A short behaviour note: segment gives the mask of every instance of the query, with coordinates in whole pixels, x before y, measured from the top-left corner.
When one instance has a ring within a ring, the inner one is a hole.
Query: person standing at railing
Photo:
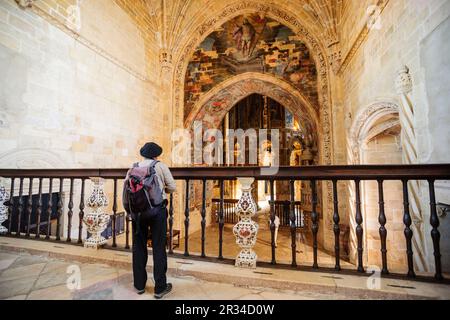
[[[147,212],[141,212],[138,219],[133,219],[132,223],[133,233],[133,245],[132,250],[134,286],[138,294],[144,294],[147,280],[147,273],[146,268],[148,257],[147,242],[149,227],[151,232],[153,255],[153,272],[155,284],[154,293],[155,298],[160,299],[172,290],[172,284],[167,282],[166,272],[167,272],[166,236],[167,230],[167,197],[166,193],[173,193],[176,189],[176,183],[167,165],[159,161],[158,158],[162,153],[162,148],[155,143],[151,142],[145,144],[140,150],[140,155],[145,158],[140,162],[134,164],[133,168],[154,168],[154,173],[156,177],[162,193],[162,203],[147,210]],[[124,192],[124,207],[130,215],[129,202]]]

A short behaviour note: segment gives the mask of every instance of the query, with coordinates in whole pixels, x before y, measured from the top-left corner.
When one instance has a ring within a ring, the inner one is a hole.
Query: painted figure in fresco
[[[301,142],[297,139],[295,139],[293,143],[293,149],[290,156],[290,165],[293,166],[297,166],[301,165],[302,147]]]
[[[256,31],[252,24],[248,20],[247,18],[244,18],[243,24],[240,26],[236,25],[236,27],[233,33],[233,38],[236,44],[236,48],[242,52],[242,55],[248,57],[250,54],[252,44],[256,35]]]
[[[236,49],[240,51],[242,48],[242,27],[236,24],[235,23],[235,27],[233,31],[233,39],[235,42]]]

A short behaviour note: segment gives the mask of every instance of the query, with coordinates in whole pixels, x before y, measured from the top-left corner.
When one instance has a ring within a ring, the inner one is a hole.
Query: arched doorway
[[[226,11],[220,18],[208,23],[187,43],[177,61],[174,75],[175,79],[174,106],[174,128],[183,123],[184,127],[192,129],[194,122],[201,121],[204,128],[220,128],[223,118],[236,103],[255,92],[270,97],[311,124],[313,135],[311,141],[317,141],[317,164],[332,164],[332,147],[331,112],[329,102],[327,59],[322,53],[322,49],[312,36],[294,19],[289,19],[284,15],[279,15],[279,6],[262,11],[251,6],[245,9],[241,8],[231,11]],[[331,221],[331,215],[320,215],[319,241],[327,239],[325,226]],[[323,202],[324,209],[330,209],[331,182],[318,187],[322,194],[327,194]],[[241,28],[252,31],[246,35],[249,39],[248,48],[240,42]]]

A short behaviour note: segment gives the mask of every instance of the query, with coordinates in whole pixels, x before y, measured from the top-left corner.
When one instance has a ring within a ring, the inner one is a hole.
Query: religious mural
[[[305,44],[287,27],[269,18],[256,14],[251,14],[244,16],[239,16],[223,24],[219,29],[208,35],[195,51],[188,65],[185,81],[185,118],[201,95],[211,89],[217,84],[235,75],[247,72],[253,72],[270,73],[291,83],[317,108],[318,104],[317,83],[317,74],[315,64]]]

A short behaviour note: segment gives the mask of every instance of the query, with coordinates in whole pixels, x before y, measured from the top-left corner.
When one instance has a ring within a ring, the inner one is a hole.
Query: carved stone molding
[[[31,8],[33,5],[35,1],[36,0],[15,0],[16,2],[19,6],[20,7],[24,9],[27,8]]]
[[[62,168],[70,166],[71,164],[63,160],[60,155],[55,152],[47,150],[36,148],[20,148],[16,149],[8,150],[0,154],[0,167],[3,168],[28,169],[39,168]]]
[[[399,108],[396,104],[389,102],[377,102],[361,110],[357,115],[354,120],[348,136],[349,155],[349,159],[351,164],[360,164],[361,159],[359,154],[361,145],[364,139],[366,139],[370,129],[373,125],[376,120],[383,116],[388,114],[399,113]]]
[[[332,69],[335,74],[338,74],[338,72],[342,62],[342,58],[341,53],[340,46],[339,42],[335,42],[330,45],[328,51],[329,49],[329,57],[330,65]]]
[[[162,49],[161,49],[159,53],[159,61],[162,69],[163,68],[171,68],[172,66],[172,55],[168,50]]]
[[[363,28],[360,32],[356,39],[353,43],[349,50],[343,54],[342,63],[339,68],[338,74],[342,74],[347,67],[348,66],[358,50],[366,40],[369,33],[370,33],[371,29],[366,23]],[[378,8],[378,15],[381,15],[383,11],[389,2],[389,0],[379,0],[376,4]]]

